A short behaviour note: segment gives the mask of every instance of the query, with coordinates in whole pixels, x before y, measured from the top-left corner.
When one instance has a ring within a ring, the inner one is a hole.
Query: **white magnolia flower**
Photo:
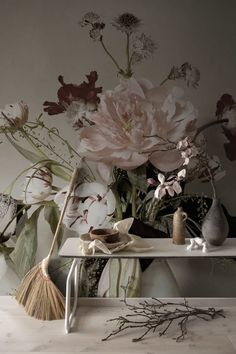
[[[28,173],[26,176],[25,184],[24,189],[24,203],[27,204],[34,204],[44,200],[51,194],[52,188],[52,175],[49,169],[45,167],[42,167],[38,169],[36,168],[32,168]]]
[[[75,189],[67,207],[63,222],[67,228],[75,231],[81,234],[87,233],[94,228],[101,228],[107,226],[115,210],[116,201],[113,192],[106,186],[100,183],[94,182],[90,183],[83,183],[78,185]],[[67,191],[67,186],[56,195],[54,200],[58,204],[59,208],[62,208],[65,196]]]
[[[5,130],[16,130],[20,128],[27,122],[28,118],[28,107],[25,103],[21,102],[17,102],[19,103],[10,104],[5,106],[4,109],[0,110],[0,128],[4,129]]]
[[[163,174],[159,173],[158,175],[158,179],[160,183],[156,189],[154,193],[155,198],[160,199],[161,199],[167,194],[169,194],[169,196],[173,197],[175,193],[179,195],[182,191],[182,188],[179,182],[183,180],[186,176],[186,170],[184,169],[180,171],[179,171],[177,175],[178,176],[171,176],[166,180],[165,176]]]

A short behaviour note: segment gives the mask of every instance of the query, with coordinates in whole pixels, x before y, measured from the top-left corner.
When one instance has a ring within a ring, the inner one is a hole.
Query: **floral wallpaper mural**
[[[68,205],[63,221],[64,227],[59,237],[58,248],[69,234],[77,237],[96,228],[112,226],[115,222],[130,217],[134,218],[133,232],[143,237],[172,237],[173,214],[180,206],[187,213],[186,230],[188,237],[207,237],[202,227],[204,219],[214,200],[220,198],[219,206],[227,224],[226,237],[236,237],[236,201],[233,193],[235,176],[236,144],[236,92],[234,68],[236,53],[233,11],[218,1],[208,0],[203,3],[195,0],[168,1],[121,1],[117,3],[107,1],[43,0],[39,2],[27,0],[20,2],[2,0],[1,4],[0,41],[4,50],[1,56],[0,141],[1,180],[0,185],[0,246],[1,278],[0,293],[13,292],[17,283],[46,253],[55,230],[73,169],[79,166],[80,176]],[[181,262],[167,261],[140,262],[140,272],[136,269],[135,276],[143,279],[135,285],[132,295],[153,295],[172,296],[223,295],[222,288],[226,289],[226,297],[236,293],[236,287],[230,285],[230,278],[236,271],[234,261],[217,262],[185,260]],[[103,295],[101,281],[111,270],[105,261],[81,261],[81,294],[88,296]],[[70,264],[55,257],[51,265],[51,274],[60,287],[64,286],[64,278]],[[211,271],[213,283],[205,288],[206,294],[201,294],[199,289],[192,293],[194,279],[204,286]],[[221,22],[222,12],[229,19],[223,28]],[[158,271],[157,279],[152,278],[154,268]],[[109,295],[120,296],[110,288]],[[11,18],[13,26],[6,25]],[[236,3],[229,1],[234,9]]]

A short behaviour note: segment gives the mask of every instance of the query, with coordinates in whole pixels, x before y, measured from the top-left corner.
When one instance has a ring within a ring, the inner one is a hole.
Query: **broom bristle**
[[[16,293],[16,299],[18,303],[24,306],[27,313],[31,316],[41,320],[52,320],[63,319],[65,314],[65,301],[64,297],[52,281],[49,276],[45,276],[42,271],[42,263],[40,263],[37,265],[28,272],[22,280]]]

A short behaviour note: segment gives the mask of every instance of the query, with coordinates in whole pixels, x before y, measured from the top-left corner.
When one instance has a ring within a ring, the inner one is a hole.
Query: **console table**
[[[66,290],[65,328],[66,333],[69,333],[71,328],[72,323],[75,317],[77,307],[78,295],[78,263],[80,258],[101,258],[105,259],[114,258],[182,258],[189,257],[193,258],[206,257],[211,257],[236,258],[236,238],[228,238],[221,247],[211,247],[208,253],[203,253],[201,250],[187,251],[186,248],[190,240],[186,240],[186,245],[175,245],[170,238],[154,239],[145,239],[152,248],[151,250],[141,253],[124,251],[110,255],[98,252],[93,255],[83,255],[80,250],[79,243],[80,242],[78,238],[68,238],[59,252],[59,256],[73,258],[73,261],[67,277]],[[74,287],[75,291],[74,295],[73,306],[71,306],[71,293],[72,281],[74,281]]]

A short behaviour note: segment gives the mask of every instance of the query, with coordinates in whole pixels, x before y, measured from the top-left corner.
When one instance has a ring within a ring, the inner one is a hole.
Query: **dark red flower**
[[[87,79],[87,82],[85,81],[79,85],[73,84],[71,83],[67,85],[64,81],[63,76],[59,75],[58,80],[62,86],[59,89],[57,93],[58,98],[58,102],[45,101],[43,104],[44,108],[44,111],[50,115],[54,115],[59,114],[65,112],[67,108],[72,102],[82,100],[86,103],[92,103],[97,105],[100,100],[98,94],[102,92],[102,87],[95,87],[95,84],[98,78],[97,71],[91,71],[89,75],[86,75]]]
[[[223,94],[217,103],[216,115],[218,119],[224,119],[225,117],[229,121],[223,124],[222,125],[223,132],[227,140],[227,141],[224,145],[225,151],[227,158],[231,161],[235,161],[236,159],[236,117],[235,102],[233,98],[230,94]]]
[[[235,103],[235,102],[230,94],[223,94],[220,99],[219,99],[217,103],[216,116],[218,117],[222,116],[222,115],[226,110],[231,108]]]

